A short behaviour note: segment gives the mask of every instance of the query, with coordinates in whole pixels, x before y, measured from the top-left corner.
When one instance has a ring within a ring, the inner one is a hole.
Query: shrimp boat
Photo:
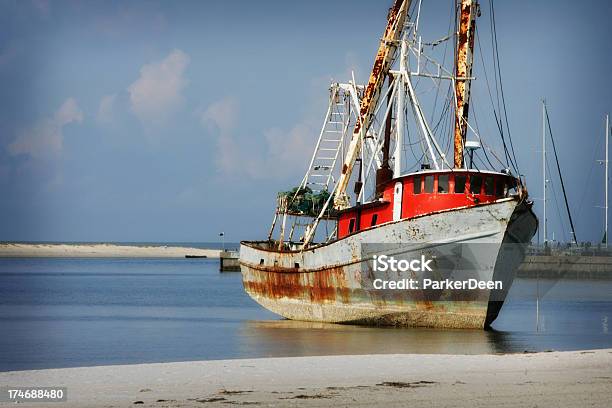
[[[244,289],[256,302],[275,313],[289,319],[316,322],[456,328],[486,328],[497,318],[528,244],[539,226],[524,181],[519,175],[503,111],[491,101],[505,154],[497,156],[492,144],[485,143],[476,123],[468,122],[477,18],[482,13],[476,0],[460,0],[449,14],[451,31],[436,41],[425,41],[419,31],[422,1],[395,0],[388,13],[387,22],[368,82],[361,86],[353,78],[346,83],[332,82],[328,108],[315,149],[301,184],[289,192],[279,193],[270,232],[266,240],[241,242],[240,263]],[[376,256],[415,258],[428,256],[438,268],[417,270],[376,269]],[[425,288],[423,282],[464,282],[468,279],[501,283],[494,286],[460,287],[450,285]],[[416,281],[417,285],[409,289],[380,283]],[[495,74],[495,93],[503,100],[500,71]],[[434,106],[429,116],[424,113],[427,103]],[[429,93],[418,91],[424,87],[437,90]],[[448,69],[440,60],[453,61]],[[494,35],[494,16],[490,28]]]

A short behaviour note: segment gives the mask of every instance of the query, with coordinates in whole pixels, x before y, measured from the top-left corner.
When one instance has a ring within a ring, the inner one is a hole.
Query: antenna
[[[470,140],[465,142],[465,149],[468,153],[468,155],[470,159],[469,168],[471,169],[473,166],[473,160],[474,152],[479,149],[481,148],[481,146],[479,142]]]

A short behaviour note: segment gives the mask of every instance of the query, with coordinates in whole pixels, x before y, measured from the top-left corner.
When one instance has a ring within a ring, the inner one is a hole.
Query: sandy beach
[[[218,258],[220,254],[220,250],[169,246],[146,246],[126,245],[104,244],[36,244],[14,243],[0,243],[0,257],[63,257],[67,258],[76,257],[124,258],[183,258],[187,255],[204,256],[211,258]]]
[[[497,355],[369,355],[227,360],[76,368],[8,372],[0,373],[0,383],[12,386],[67,386],[68,401],[61,404],[53,403],[46,406],[91,407],[130,406],[161,407],[188,407],[241,405],[326,407],[331,406],[351,406],[422,407],[437,406],[460,407],[522,406],[537,407],[612,407],[612,348],[604,350]],[[42,407],[46,404],[36,403],[32,407]]]

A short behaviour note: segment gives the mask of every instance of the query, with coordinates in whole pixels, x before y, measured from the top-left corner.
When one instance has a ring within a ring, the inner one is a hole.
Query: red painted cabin
[[[390,181],[383,189],[383,194],[380,200],[349,208],[340,212],[338,224],[338,238],[342,238],[353,233],[384,223],[394,220],[394,204],[399,205],[397,219],[405,219],[440,211],[489,203],[508,196],[510,190],[516,186],[516,179],[510,175],[494,172],[467,170],[451,170],[437,171],[424,171],[407,175]],[[396,189],[401,192],[401,200],[394,200]]]

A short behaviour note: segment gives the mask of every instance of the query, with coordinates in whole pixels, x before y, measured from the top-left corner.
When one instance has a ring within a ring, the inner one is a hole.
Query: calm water
[[[386,353],[482,353],[585,349],[612,347],[612,338],[609,327],[612,323],[612,282],[539,281],[517,279],[493,331],[380,328],[305,323],[282,320],[258,306],[243,291],[239,272],[219,274],[217,261],[202,259],[153,260],[131,259],[0,259],[0,371],[41,368],[275,356]],[[540,330],[536,332],[535,293],[540,293]]]

